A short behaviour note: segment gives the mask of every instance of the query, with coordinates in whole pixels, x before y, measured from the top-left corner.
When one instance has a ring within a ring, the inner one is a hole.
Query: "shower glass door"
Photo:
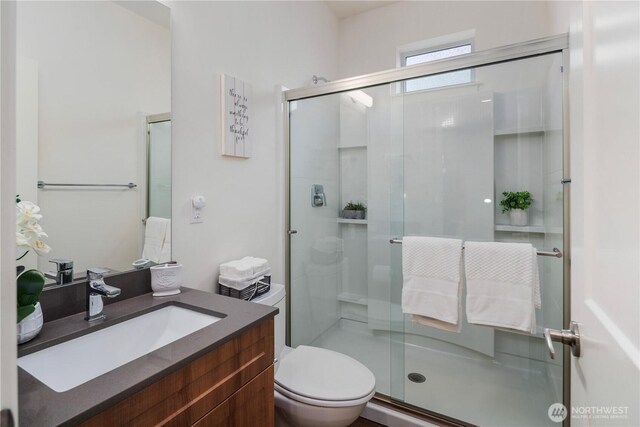
[[[148,121],[147,173],[147,184],[148,188],[147,195],[147,216],[149,216],[171,219],[171,122],[168,114],[165,115],[153,116]]]
[[[402,379],[392,385],[391,370],[401,372],[404,359],[402,346],[391,347],[391,339],[403,341],[402,334],[395,336],[391,333],[391,274],[389,236],[401,233],[403,220],[402,187],[403,152],[401,135],[403,99],[392,93],[392,85],[383,85],[352,92],[315,97],[290,103],[290,223],[295,232],[290,239],[290,285],[288,291],[290,302],[290,346],[309,345],[331,349],[349,355],[365,364],[376,375],[376,390],[385,395],[397,395],[403,388]],[[365,205],[366,211],[345,214],[344,209],[349,203]],[[402,314],[394,324],[402,326]]]
[[[359,360],[376,375],[376,391],[385,398],[438,416],[477,425],[506,426],[542,426],[555,424],[547,417],[550,404],[563,401],[563,358],[549,359],[541,329],[563,327],[564,258],[538,256],[542,305],[536,312],[537,329],[531,334],[466,323],[464,291],[461,298],[461,332],[451,332],[413,322],[412,316],[402,313],[402,245],[390,242],[408,236],[447,237],[480,242],[528,242],[541,251],[564,250],[563,189],[563,92],[562,53],[554,53],[474,68],[470,84],[447,86],[446,74],[430,76],[429,90],[406,91],[421,85],[397,82],[289,102],[290,145],[289,210],[291,234],[289,268],[290,346],[311,345],[335,350]],[[529,191],[533,198],[526,225],[511,225],[509,215],[500,209],[503,191]],[[350,203],[366,205],[365,218],[357,219],[343,209]]]
[[[407,92],[403,93],[403,167],[404,235],[446,237],[479,242],[527,242],[542,251],[563,250],[563,209],[562,54],[557,53],[473,69],[476,82],[463,86],[443,87],[438,90]],[[476,425],[507,426],[554,426],[547,413],[550,405],[562,401],[562,358],[550,359],[542,333],[544,327],[563,328],[563,260],[555,257],[538,256],[542,309],[536,310],[537,330],[532,334],[466,323],[464,285],[462,297],[462,325],[459,334],[415,323],[410,315],[403,315],[404,342],[391,342],[404,350],[403,371],[392,371],[392,378],[404,378],[404,389],[392,396],[408,404]],[[511,225],[509,215],[501,210],[502,193],[528,191],[533,198],[526,225]],[[402,288],[401,245],[392,245],[391,269],[392,273],[391,289]],[[402,312],[398,295],[391,302],[393,316],[400,317]],[[445,82],[446,75],[430,77]]]

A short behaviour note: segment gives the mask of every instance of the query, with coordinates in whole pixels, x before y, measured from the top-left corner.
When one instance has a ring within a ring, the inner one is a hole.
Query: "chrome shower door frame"
[[[285,91],[282,106],[283,113],[285,164],[285,236],[285,253],[286,325],[286,343],[290,346],[291,300],[291,238],[292,232],[290,206],[290,173],[291,169],[290,144],[290,102],[321,96],[424,77],[466,69],[492,65],[555,53],[562,53],[563,76],[562,116],[563,134],[563,325],[565,329],[569,329],[571,302],[570,282],[571,278],[570,263],[571,258],[570,237],[570,181],[569,86],[569,43],[568,34],[562,34],[509,45],[422,64],[383,71]],[[386,396],[376,394],[375,399],[383,403],[390,404],[402,411],[455,426],[456,421],[443,414],[439,414],[390,399]],[[570,408],[571,387],[571,353],[569,347],[563,345],[563,404]],[[563,421],[563,426],[568,427],[570,423],[570,416]]]

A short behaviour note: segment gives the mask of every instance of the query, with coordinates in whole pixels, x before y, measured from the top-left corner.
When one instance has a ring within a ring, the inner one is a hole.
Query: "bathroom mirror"
[[[83,276],[88,268],[101,267],[116,271],[132,270],[132,263],[145,255],[155,262],[169,261],[171,256],[171,124],[170,120],[171,44],[168,7],[154,1],[44,2],[17,2],[17,192],[22,200],[28,200],[40,206],[42,217],[40,224],[48,236],[45,240],[52,250],[39,256],[31,251],[17,263],[47,273],[56,269],[51,259],[73,260],[75,277]]]

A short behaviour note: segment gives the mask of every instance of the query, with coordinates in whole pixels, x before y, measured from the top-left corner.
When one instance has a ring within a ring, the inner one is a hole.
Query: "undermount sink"
[[[71,389],[201,329],[220,320],[218,317],[176,306],[168,306],[134,318],[19,358],[16,364],[56,392],[63,392]]]

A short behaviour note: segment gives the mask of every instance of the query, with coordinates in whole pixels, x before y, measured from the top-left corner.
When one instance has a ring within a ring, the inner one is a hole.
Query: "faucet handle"
[[[56,270],[59,271],[64,270],[73,269],[73,262],[72,260],[60,259],[52,259],[48,261],[55,264],[56,264]]]
[[[96,282],[91,284],[90,283],[90,288],[95,291],[100,295],[105,296],[109,298],[113,298],[121,294],[121,290],[122,289],[107,285],[103,282]]]
[[[98,267],[94,267],[87,270],[87,279],[90,280],[98,280],[104,278],[104,275],[108,273],[110,271],[107,269]]]

